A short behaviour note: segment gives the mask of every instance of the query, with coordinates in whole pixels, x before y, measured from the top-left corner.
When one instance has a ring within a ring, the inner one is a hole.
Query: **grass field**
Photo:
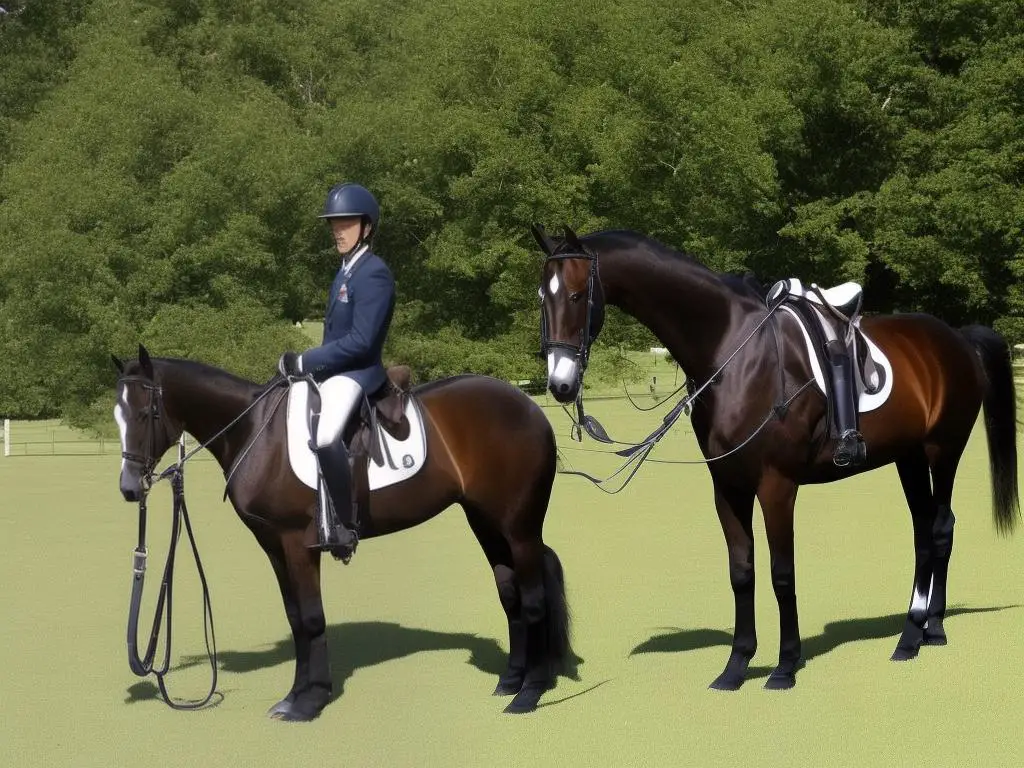
[[[1010,766],[1024,759],[1024,531],[1002,540],[993,531],[983,433],[979,423],[961,469],[953,503],[959,520],[950,577],[949,647],[924,649],[916,661],[897,665],[889,661],[910,596],[913,558],[910,521],[893,468],[835,484],[802,489],[797,506],[797,565],[802,629],[808,662],[793,691],[778,694],[760,688],[777,655],[778,622],[762,528],[757,527],[759,649],[752,678],[737,694],[706,690],[727,659],[733,616],[725,553],[705,468],[648,464],[622,495],[607,497],[579,478],[558,477],[544,536],[565,565],[581,680],[562,680],[532,716],[501,715],[506,700],[488,696],[504,659],[505,628],[488,567],[458,508],[408,532],[365,543],[349,567],[325,560],[324,589],[337,697],[317,721],[303,726],[271,722],[262,713],[288,690],[293,672],[290,636],[271,571],[256,544],[221,498],[222,478],[214,462],[190,464],[185,484],[211,588],[221,662],[221,705],[199,713],[172,712],[126,667],[124,634],[137,510],[119,499],[116,456],[0,458],[1,615],[0,674],[0,766],[216,765],[479,766],[877,766]],[[192,658],[203,651],[199,592],[183,548],[175,614],[175,658],[186,665],[169,677],[172,694],[192,697],[203,692],[209,670]],[[590,408],[614,436],[641,437],[661,415],[632,413],[623,401],[595,401]],[[167,488],[160,488],[151,505],[150,606],[158,586],[166,544]],[[575,466],[601,472],[612,464],[569,443],[565,415],[552,408],[560,445]],[[692,459],[699,455],[692,436],[682,424],[655,456]]]

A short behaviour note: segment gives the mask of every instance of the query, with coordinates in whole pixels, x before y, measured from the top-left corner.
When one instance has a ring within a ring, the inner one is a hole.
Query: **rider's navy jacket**
[[[367,394],[371,394],[386,383],[386,372],[382,362],[382,351],[391,320],[395,302],[395,285],[391,271],[379,257],[368,250],[357,258],[348,274],[342,266],[333,281],[328,298],[322,345],[304,352],[301,356],[302,371],[313,374],[314,380],[321,381],[341,373],[357,381]]]

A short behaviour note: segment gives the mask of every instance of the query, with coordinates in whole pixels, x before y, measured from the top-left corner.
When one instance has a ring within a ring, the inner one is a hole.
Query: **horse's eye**
[[[582,296],[582,292],[574,292],[570,294],[570,301],[573,303],[577,303]]]
[[[541,302],[543,302],[544,298],[544,290],[542,285],[538,289],[538,297]]]

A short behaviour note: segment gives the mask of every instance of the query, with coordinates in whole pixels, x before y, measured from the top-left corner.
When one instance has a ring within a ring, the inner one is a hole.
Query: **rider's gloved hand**
[[[280,359],[278,365],[278,369],[282,376],[287,377],[296,377],[302,375],[301,357],[296,353],[289,350],[283,354]]]

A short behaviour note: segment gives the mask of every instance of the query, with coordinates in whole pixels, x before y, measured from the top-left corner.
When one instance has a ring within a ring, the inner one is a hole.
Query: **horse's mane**
[[[276,374],[271,380],[265,383],[254,382],[245,378],[213,365],[189,359],[166,357],[152,357],[152,362],[155,368],[171,375],[179,374],[190,379],[196,379],[207,385],[215,380],[217,386],[241,390],[262,390],[279,378]],[[126,374],[137,373],[140,364],[136,359],[126,364]]]
[[[703,264],[695,257],[687,252],[673,248],[653,238],[632,230],[603,230],[580,237],[582,243],[622,249],[642,249],[661,262],[698,267],[718,276],[723,283],[737,294],[754,298],[762,302],[767,297],[767,289],[750,270],[743,274],[716,272]]]

